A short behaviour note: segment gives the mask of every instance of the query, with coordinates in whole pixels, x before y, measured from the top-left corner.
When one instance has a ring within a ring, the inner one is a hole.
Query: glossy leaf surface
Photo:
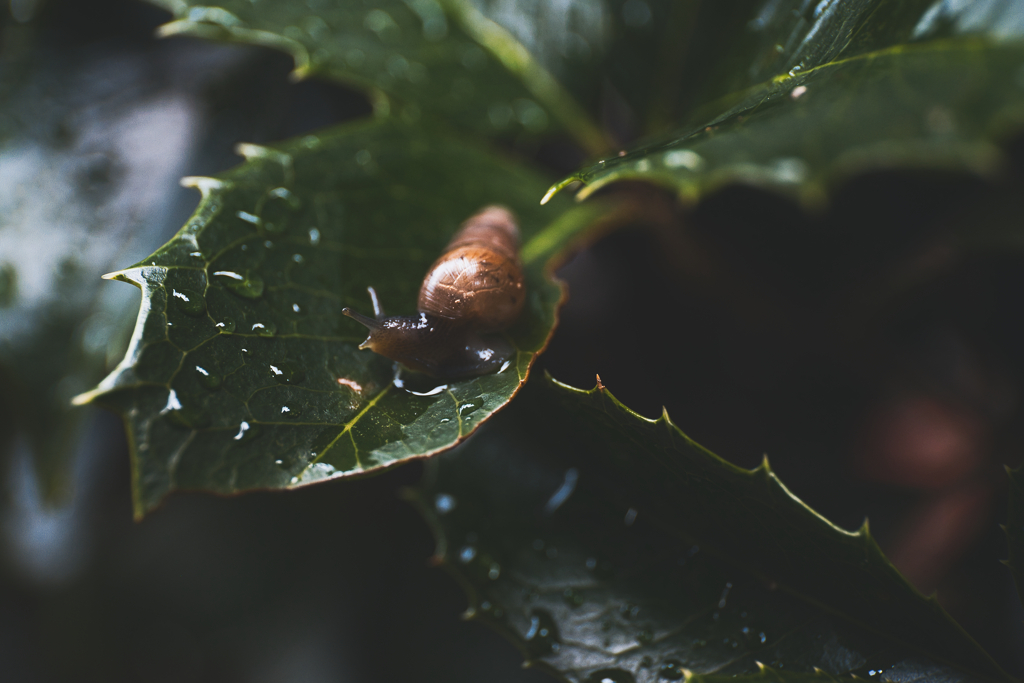
[[[766,465],[750,472],[730,465],[687,439],[666,417],[652,422],[631,413],[600,387],[588,393],[538,379],[515,406],[466,445],[437,459],[416,499],[436,532],[438,557],[466,585],[472,615],[498,628],[520,646],[529,661],[574,682],[679,680],[693,673],[715,680],[736,676],[757,680],[823,680],[852,673],[881,680],[968,680],[976,676],[999,679],[1003,674],[937,605],[914,591],[881,554],[866,528],[852,534],[833,526],[790,494]]]
[[[552,330],[562,289],[545,274],[547,259],[596,218],[597,205],[565,213],[536,204],[543,181],[507,160],[443,134],[391,122],[346,127],[275,148],[243,147],[248,161],[219,179],[193,179],[204,195],[195,215],[173,240],[142,262],[115,275],[143,289],[143,304],[128,357],[91,397],[124,414],[133,451],[137,515],[151,508],[169,491],[181,488],[226,492],[302,485],[329,477],[361,473],[452,446],[513,396]],[[528,300],[523,315],[505,335],[517,351],[502,372],[442,385],[396,387],[391,361],[356,347],[365,339],[365,329],[340,313],[345,306],[371,314],[367,286],[374,286],[389,314],[413,314],[422,277],[460,223],[485,205],[499,202],[512,208],[520,220]]]
[[[425,113],[486,135],[535,134],[560,126],[596,152],[604,148],[603,137],[585,114],[512,35],[482,15],[469,2],[449,0],[375,0],[369,4],[323,0],[312,2],[250,2],[246,0],[224,0],[211,4],[189,0],[151,0],[174,13],[176,20],[163,27],[163,35],[181,34],[238,41],[275,48],[293,55],[297,75],[327,77],[373,93],[385,93],[392,101],[373,95],[379,111],[399,116],[411,123]]]
[[[1018,2],[965,3],[954,8],[947,3],[892,2],[819,3],[813,14],[801,15],[794,2],[768,3],[752,25],[760,26],[762,50],[747,73],[764,81],[701,110],[683,129],[645,144],[622,157],[608,158],[584,169],[555,187],[580,179],[587,184],[582,197],[617,179],[644,178],[666,185],[692,200],[726,183],[743,182],[774,188],[812,205],[820,203],[829,187],[851,175],[868,169],[895,167],[955,168],[984,175],[997,173],[1004,159],[997,145],[1024,125],[1024,93],[1019,72],[1024,60],[1024,5]]]
[[[1007,538],[1009,554],[1006,563],[1013,575],[1022,604],[1024,604],[1024,466],[1015,470],[1007,470],[1010,482],[1009,489],[1008,519],[1004,528]]]

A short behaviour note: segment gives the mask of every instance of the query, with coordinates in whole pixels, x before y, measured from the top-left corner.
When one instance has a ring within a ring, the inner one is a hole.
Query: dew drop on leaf
[[[264,228],[269,232],[275,234],[283,233],[287,229],[291,217],[301,206],[300,199],[284,187],[278,187],[268,192],[267,196],[260,215]]]
[[[537,609],[532,612],[530,626],[525,636],[527,650],[531,658],[543,657],[552,653],[559,641],[556,625],[554,620],[548,611]]]
[[[224,317],[221,321],[215,324],[215,326],[219,332],[226,334],[230,334],[234,332],[236,328],[236,324],[233,318],[228,317]]]
[[[684,675],[682,662],[674,659],[668,659],[663,663],[658,672],[659,678],[673,681],[682,679]]]
[[[208,369],[198,365],[195,366],[195,367],[200,385],[209,390],[214,391],[220,388],[222,384],[222,377],[218,374]]]
[[[630,672],[620,669],[601,669],[590,674],[586,679],[586,683],[635,683],[635,678]]]
[[[305,373],[301,366],[291,361],[286,360],[269,365],[271,374],[275,380],[282,384],[300,384],[305,378]]]
[[[258,298],[262,295],[264,288],[264,282],[261,277],[247,273],[245,275],[232,271],[217,271],[212,274],[219,278],[221,282],[227,286],[229,290],[238,295],[245,298],[254,299]]]
[[[186,314],[193,317],[199,317],[205,314],[207,309],[206,302],[202,295],[193,290],[185,288],[173,288],[171,291],[171,297],[176,307]]]
[[[263,323],[256,322],[252,326],[252,331],[262,337],[273,337],[276,333],[277,329],[275,324],[271,322]]]

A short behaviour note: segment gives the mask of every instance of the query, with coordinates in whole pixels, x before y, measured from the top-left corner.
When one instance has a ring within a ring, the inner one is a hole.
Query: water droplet
[[[293,303],[292,306],[292,310],[295,314],[301,313],[301,308],[299,304],[297,303]]]
[[[439,515],[444,515],[454,510],[457,505],[457,500],[449,494],[444,493],[440,493],[435,496],[434,506]]]
[[[790,95],[791,99],[796,100],[805,94],[808,90],[806,86],[802,85],[796,87],[791,90]]]
[[[477,552],[474,546],[470,545],[465,545],[459,552],[459,561],[464,564],[467,564],[473,560],[476,556]]]
[[[692,171],[698,171],[704,164],[704,159],[697,153],[687,149],[677,149],[665,153],[662,158],[664,165],[668,168],[685,168]]]
[[[501,569],[500,565],[496,562],[492,562],[488,570],[488,574],[487,575],[489,579],[494,580],[498,579],[500,577]]]
[[[597,567],[597,558],[587,558],[585,562],[586,569],[593,570]]]
[[[372,155],[367,149],[363,149],[358,151],[355,155],[355,161],[361,166],[365,166],[372,161]]]
[[[171,296],[177,308],[192,317],[199,317],[205,314],[207,309],[205,300],[201,294],[190,289],[182,288],[172,288],[171,292]]]
[[[238,441],[242,439],[245,434],[249,431],[250,427],[249,423],[243,420],[239,425],[239,430],[233,438],[233,440]]]
[[[764,632],[760,632],[758,636],[759,642],[763,645],[766,641],[766,635]]]
[[[559,639],[555,621],[547,611],[537,609],[532,612],[530,626],[525,636],[527,650],[531,658],[538,658],[551,654]]]
[[[213,391],[219,389],[222,384],[222,377],[218,374],[212,372],[201,366],[197,365],[195,367],[198,374],[199,382],[204,388]]]
[[[268,192],[260,214],[265,229],[270,233],[279,234],[285,231],[292,214],[301,208],[301,200],[285,187],[278,187]]]
[[[300,255],[299,253],[295,253],[292,257],[293,262],[297,263],[301,263],[305,260],[301,253]]]
[[[282,405],[281,410],[281,414],[286,417],[294,419],[300,417],[302,412],[300,408],[293,406]]]
[[[321,237],[320,231],[316,228],[310,228],[308,232],[309,236],[310,244],[314,246],[318,245],[320,241]]]
[[[236,294],[245,298],[254,299],[258,298],[262,295],[264,288],[264,281],[258,275],[242,274],[232,271],[217,271],[212,274],[220,278],[222,283],[226,285],[228,289]]]
[[[259,225],[261,221],[260,222],[260,217],[254,214],[240,210],[236,212],[236,216],[240,219],[248,223],[255,225]]]
[[[669,659],[664,661],[659,669],[658,674],[659,678],[670,680],[680,680],[684,677],[683,666],[682,662],[674,659]]]
[[[727,582],[721,594],[720,599],[718,602],[718,608],[723,609],[726,607],[728,595],[733,585],[731,582]]]
[[[274,379],[282,384],[300,384],[305,378],[305,373],[301,366],[293,362],[285,360],[268,366]]]
[[[221,333],[230,334],[234,332],[236,328],[236,324],[233,318],[228,317],[224,317],[223,320],[215,324],[215,326]]]
[[[586,679],[586,683],[635,683],[635,678],[630,672],[620,669],[601,669],[590,674]]]
[[[651,162],[647,159],[641,159],[635,163],[634,167],[636,171],[644,173],[650,171],[651,167]]]
[[[252,326],[252,331],[262,337],[273,337],[276,333],[277,329],[275,324],[271,322],[263,323],[256,322]]]

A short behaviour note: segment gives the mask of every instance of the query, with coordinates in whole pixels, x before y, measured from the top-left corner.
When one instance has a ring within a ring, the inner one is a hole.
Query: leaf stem
[[[606,155],[612,148],[611,142],[602,130],[576,101],[548,71],[537,62],[526,48],[507,30],[487,17],[466,0],[446,0],[445,4],[466,33],[488,50],[511,72],[517,76],[534,96],[543,103],[582,147],[593,156]]]

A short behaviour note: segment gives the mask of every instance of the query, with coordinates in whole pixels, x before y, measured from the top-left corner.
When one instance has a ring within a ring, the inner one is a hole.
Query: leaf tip
[[[869,518],[865,517],[861,525],[858,529],[857,534],[861,536],[866,538],[870,538],[871,534],[870,535]]]
[[[96,397],[102,393],[97,387],[93,389],[79,394],[71,398],[71,405],[76,406],[82,406],[90,404]]]
[[[212,177],[196,176],[187,176],[180,179],[179,183],[182,187],[198,189],[204,199],[214,190],[225,188],[226,184],[224,181]]]
[[[188,32],[191,22],[184,20],[176,20],[160,25],[154,32],[155,37],[160,38],[164,38]]]
[[[540,205],[544,205],[561,189],[558,183],[550,187],[540,201]]]

